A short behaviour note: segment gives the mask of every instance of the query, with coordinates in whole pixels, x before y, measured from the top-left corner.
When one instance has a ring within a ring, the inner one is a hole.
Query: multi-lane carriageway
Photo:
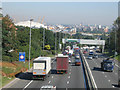
[[[32,80],[32,71],[31,73],[32,69],[30,72],[26,72],[21,74],[14,80],[2,89],[4,90],[9,89],[7,90],[12,89],[10,90],[15,89],[26,90],[30,89],[30,90],[34,89],[36,90],[40,90],[41,87],[45,85],[52,85],[58,87],[56,88],[62,90],[60,89],[66,90],[66,88],[71,90],[75,90],[75,89],[79,90],[81,89],[85,89],[87,90],[86,85],[85,77],[84,73],[85,74],[83,70],[83,64],[80,65],[82,66],[76,66],[73,64],[69,64],[69,66],[68,73],[66,74],[56,74],[56,61],[54,61],[56,60],[52,61],[52,68],[50,77],[47,77],[45,81],[39,80]],[[103,57],[99,57],[101,58],[91,60],[87,59],[87,55],[82,55],[86,57],[86,60],[92,73],[92,75],[94,79],[95,83],[98,89],[99,88],[111,88],[115,89],[116,87],[116,86],[118,79],[118,73],[117,75],[118,68],[119,67],[115,66],[114,72],[104,72],[100,70],[100,63],[102,59],[103,61]],[[71,59],[72,63],[73,63],[75,59],[73,56]]]
[[[76,88],[86,88],[84,77],[83,69],[82,66],[74,66],[74,64],[69,64],[69,66],[68,73],[66,74],[56,74],[56,61],[53,61],[52,66],[51,74],[49,78],[48,76],[45,81],[39,80],[32,80],[32,73],[30,72],[23,73],[21,76],[17,77],[17,79],[8,86],[5,88],[19,88],[23,90],[32,89],[36,89],[40,90],[41,87],[45,85],[50,85],[57,86],[55,87],[59,89],[63,88],[61,89],[69,88],[73,88],[73,90]],[[72,56],[71,61],[74,62],[74,57],[73,58]]]

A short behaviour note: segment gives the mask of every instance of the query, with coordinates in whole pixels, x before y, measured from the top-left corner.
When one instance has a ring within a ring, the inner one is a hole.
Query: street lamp
[[[29,71],[30,69],[30,58],[31,46],[31,21],[33,21],[33,19],[30,19],[30,33],[29,46]]]

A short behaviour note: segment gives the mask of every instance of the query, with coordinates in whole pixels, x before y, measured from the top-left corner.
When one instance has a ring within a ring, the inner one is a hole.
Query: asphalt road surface
[[[93,59],[91,60],[87,58],[88,56],[88,54],[84,54],[84,56],[85,56],[90,68],[92,72],[92,74],[94,78],[95,82],[97,86],[97,88],[119,88],[117,87],[118,81],[118,67],[120,66],[117,65],[117,61],[115,61],[114,71],[113,72],[109,72],[103,71],[101,69],[101,63],[104,58],[105,60],[105,55],[104,57],[101,53],[97,54],[99,55],[99,58],[97,59]]]
[[[73,88],[72,90],[74,90],[74,88],[82,88],[86,88],[86,84],[85,83],[83,70],[82,65],[80,66],[75,66],[74,63],[75,59],[73,56],[71,59],[72,63],[70,64],[69,65],[68,73],[66,74],[56,74],[56,61],[53,62],[52,66],[51,75],[48,77],[47,77],[45,81],[39,80],[32,80],[32,73],[30,72],[22,73],[19,77],[15,77],[18,78],[7,87],[8,88],[12,88],[10,89],[17,88],[24,90],[31,89],[35,88],[33,89],[38,89],[40,90],[41,87],[45,85],[51,85],[56,86],[56,87],[61,89],[62,88]]]

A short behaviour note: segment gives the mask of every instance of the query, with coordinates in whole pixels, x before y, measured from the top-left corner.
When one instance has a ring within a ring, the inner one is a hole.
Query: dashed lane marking
[[[109,82],[111,81],[109,80],[108,80]]]
[[[113,86],[112,86],[113,88],[115,87]]]
[[[50,81],[49,81],[48,84],[52,82]]]
[[[52,77],[53,79],[53,76]]]
[[[70,78],[70,76],[67,77]]]
[[[106,74],[105,77],[107,77]]]
[[[67,84],[69,84],[69,81],[67,81]]]

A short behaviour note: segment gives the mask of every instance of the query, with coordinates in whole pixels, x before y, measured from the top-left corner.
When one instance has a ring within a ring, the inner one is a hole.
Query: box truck
[[[33,79],[40,79],[44,80],[46,77],[50,75],[51,67],[51,58],[49,57],[39,57],[34,60],[33,61]]]
[[[69,61],[68,63],[68,55],[59,55],[56,57],[57,63],[56,67],[57,73],[67,73]]]

